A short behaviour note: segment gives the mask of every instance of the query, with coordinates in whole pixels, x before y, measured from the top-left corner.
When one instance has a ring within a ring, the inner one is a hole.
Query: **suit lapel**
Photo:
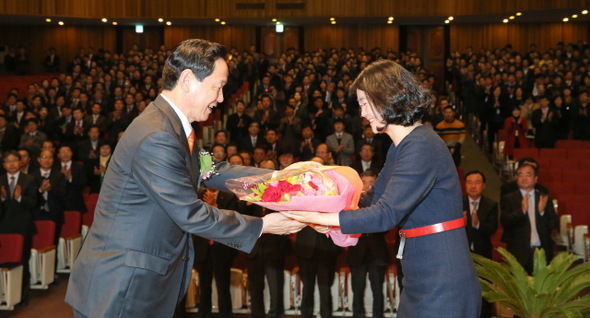
[[[175,132],[179,137],[181,144],[187,155],[187,160],[190,164],[189,168],[191,172],[192,180],[196,192],[200,173],[199,170],[199,154],[200,148],[196,142],[193,147],[193,153],[191,154],[186,135],[180,119],[176,113],[168,103],[163,97],[159,95],[153,103],[157,108],[164,112],[171,122]]]

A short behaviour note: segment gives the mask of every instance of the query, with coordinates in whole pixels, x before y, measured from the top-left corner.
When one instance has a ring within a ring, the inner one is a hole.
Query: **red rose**
[[[312,188],[316,191],[319,189],[317,185],[312,181],[310,181],[309,184]]]
[[[283,181],[279,181],[277,187],[283,191],[284,192],[288,192],[288,188],[289,190],[293,185],[289,182],[285,180],[281,180]]]
[[[298,193],[296,192],[303,191],[303,189],[300,184],[296,184],[289,188],[286,192],[290,194],[290,195],[294,195]]]
[[[263,202],[276,202],[280,201],[284,193],[284,191],[277,187],[272,186],[268,186],[270,187],[266,188],[261,198]]]

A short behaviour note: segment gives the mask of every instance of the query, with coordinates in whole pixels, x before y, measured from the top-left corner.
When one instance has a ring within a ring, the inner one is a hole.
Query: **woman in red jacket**
[[[526,121],[526,119],[520,116],[521,112],[520,110],[520,106],[514,105],[512,108],[512,116],[506,119],[504,126],[505,130],[507,131],[507,135],[503,152],[506,155],[512,156],[514,148],[528,148],[526,139],[526,135],[528,128]]]

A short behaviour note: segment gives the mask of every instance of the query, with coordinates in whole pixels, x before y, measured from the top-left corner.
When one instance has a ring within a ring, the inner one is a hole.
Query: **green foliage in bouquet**
[[[547,265],[544,249],[540,249],[535,252],[533,276],[529,276],[513,255],[501,247],[497,250],[503,257],[505,263],[499,263],[472,253],[473,258],[482,288],[483,297],[490,302],[496,302],[522,318],[585,317],[590,317],[590,293],[581,297],[580,292],[586,288],[590,287],[590,263],[585,263],[572,267],[577,257],[566,252],[562,252],[555,256],[551,263]]]

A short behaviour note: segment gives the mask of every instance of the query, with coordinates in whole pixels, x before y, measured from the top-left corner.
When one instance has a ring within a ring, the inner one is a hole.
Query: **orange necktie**
[[[191,133],[188,138],[188,142],[190,153],[192,154],[193,149],[194,145],[195,136],[194,134],[194,130],[192,130]]]

